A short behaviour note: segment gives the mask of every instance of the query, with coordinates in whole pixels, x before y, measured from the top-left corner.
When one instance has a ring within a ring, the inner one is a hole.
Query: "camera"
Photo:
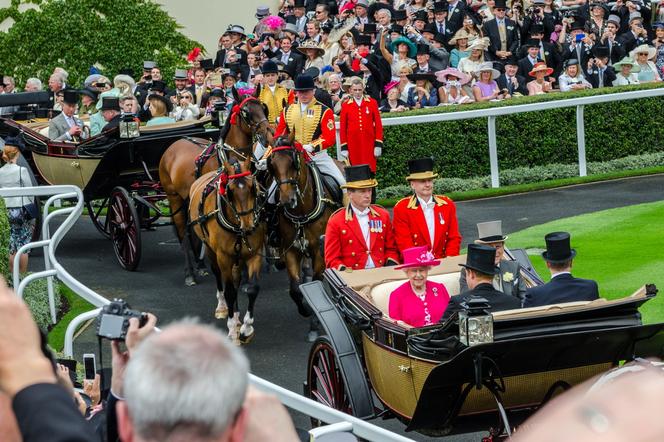
[[[131,310],[126,301],[118,299],[114,299],[111,303],[102,307],[102,309],[97,319],[97,336],[111,340],[125,341],[130,318],[137,318],[139,321],[139,326],[145,325],[147,321],[147,314],[137,311]]]

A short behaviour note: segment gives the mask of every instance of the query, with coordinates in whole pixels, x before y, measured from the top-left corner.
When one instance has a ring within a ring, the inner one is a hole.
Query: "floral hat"
[[[420,246],[406,249],[402,251],[403,259],[403,264],[395,267],[396,270],[415,267],[425,267],[440,265],[440,260],[436,260],[434,255],[429,250],[427,246]]]

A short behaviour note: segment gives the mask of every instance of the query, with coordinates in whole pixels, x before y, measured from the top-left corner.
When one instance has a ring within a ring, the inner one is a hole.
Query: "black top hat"
[[[436,35],[434,34],[438,33],[438,29],[434,23],[427,23],[424,27],[422,31],[422,32],[426,32]]]
[[[172,111],[172,105],[171,101],[167,98],[163,96],[154,94],[148,96],[148,100],[156,100],[162,102],[165,106],[168,114]]]
[[[314,80],[315,80],[319,77],[320,73],[320,71],[317,67],[313,66],[304,71],[302,74],[310,77]]]
[[[90,88],[87,87],[80,90],[79,89],[79,94],[82,95],[88,96],[89,97],[96,101],[97,100],[98,92]]]
[[[331,23],[329,22],[325,22],[320,28],[321,33],[328,34],[332,31],[333,27]]]
[[[507,8],[506,0],[495,0],[494,9],[501,9],[506,10]]]
[[[63,102],[67,104],[74,105],[78,103],[79,96],[78,92],[72,89],[65,89],[63,92]]]
[[[448,6],[447,2],[443,1],[435,1],[433,5],[433,12],[435,13],[444,12],[448,12]]]
[[[503,64],[506,65],[518,65],[519,61],[519,59],[513,54],[509,55]]]
[[[534,23],[530,28],[529,33],[531,36],[535,34],[543,34],[544,32],[544,28],[543,24],[539,23]]]
[[[295,79],[294,88],[295,91],[304,91],[311,90],[315,89],[314,79],[308,75],[302,74]]]
[[[523,45],[527,48],[534,47],[540,47],[541,40],[532,38],[531,38],[527,40],[527,42]]]
[[[102,100],[102,105],[100,109],[101,111],[110,110],[114,110],[119,111],[121,110],[118,97],[103,97]]]
[[[225,93],[223,89],[219,88],[214,88],[210,93],[210,97],[218,97],[223,98],[225,97]]]
[[[425,80],[433,83],[436,79],[434,73],[430,72],[417,72],[419,73],[415,73],[407,75],[407,78],[413,83],[419,80]]]
[[[124,67],[126,68],[122,68],[119,72],[119,74],[124,75],[128,75],[128,76],[133,78],[134,76],[134,71],[133,69],[129,67]]]
[[[262,66],[260,71],[264,74],[268,74],[273,73],[278,74],[279,70],[277,65],[274,61],[270,60],[267,60]]]
[[[296,8],[304,8],[305,6],[305,0],[294,0],[293,7]]]
[[[600,58],[608,57],[610,56],[610,52],[608,47],[600,44],[598,45],[594,45],[592,49],[592,52],[595,57]]]
[[[467,259],[466,264],[459,264],[460,266],[477,271],[484,274],[493,275],[499,271],[495,264],[495,259],[496,249],[489,246],[477,244],[469,244],[467,250]]]
[[[570,32],[576,30],[585,30],[585,28],[586,20],[581,17],[576,16],[569,29]]]
[[[414,18],[413,17],[413,22],[418,20],[426,22],[428,22],[428,15],[427,11],[423,10],[420,10],[416,12]]]
[[[374,23],[367,23],[363,25],[363,28],[362,33],[365,34],[369,35],[374,34],[377,32],[377,25]]]
[[[150,90],[153,91],[164,93],[166,92],[166,83],[160,80],[154,80],[151,85]]]
[[[404,28],[402,25],[394,24],[392,24],[391,27],[391,32],[403,35]]]
[[[433,172],[434,164],[433,157],[426,157],[424,158],[414,159],[408,161],[409,176],[406,177],[407,180],[425,180],[432,179],[438,176],[437,174]]]
[[[554,263],[562,263],[576,257],[576,250],[571,248],[570,241],[570,234],[566,232],[554,232],[546,235],[545,239],[547,250],[542,253],[542,257],[547,261]]]
[[[444,45],[448,43],[447,42],[445,35],[441,33],[436,33],[433,40],[440,43]]]
[[[398,9],[394,11],[392,15],[392,21],[399,21],[406,20],[407,18],[407,13],[405,9]]]
[[[200,62],[200,68],[204,69],[205,70],[213,70],[214,68],[213,60],[211,59],[202,59]]]
[[[430,49],[428,45],[426,44],[418,44],[417,47],[417,55],[429,55],[430,53]]]
[[[346,183],[341,187],[355,189],[371,188],[377,186],[377,182],[372,176],[369,165],[363,164],[362,165],[348,166],[344,168]]]
[[[355,39],[355,44],[358,45],[366,45],[370,46],[371,44],[371,38],[369,35],[365,35],[359,34]]]

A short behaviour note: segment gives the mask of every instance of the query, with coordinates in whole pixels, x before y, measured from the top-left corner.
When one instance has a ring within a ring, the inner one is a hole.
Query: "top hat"
[[[186,69],[182,69],[176,68],[175,71],[174,76],[173,78],[177,80],[187,80],[188,78],[188,73]]]
[[[546,235],[545,239],[547,250],[541,254],[546,261],[554,263],[562,263],[576,257],[576,250],[571,248],[570,243],[570,234],[566,232],[554,232]]]
[[[408,18],[407,13],[405,9],[395,9],[392,15],[392,20],[393,22],[405,20]]]
[[[160,80],[154,80],[151,85],[150,90],[159,92],[164,93],[166,92],[166,83]]]
[[[304,8],[305,6],[305,0],[294,0],[293,8]]]
[[[295,86],[294,91],[304,91],[311,90],[315,89],[314,79],[309,75],[301,74],[295,80]]]
[[[225,97],[225,93],[223,89],[219,88],[214,88],[210,93],[210,97],[218,97],[222,98]]]
[[[289,32],[294,34],[298,36],[299,32],[296,25],[292,23],[286,23],[284,27],[283,28],[283,32]]]
[[[63,92],[63,102],[67,104],[74,105],[78,103],[79,96],[78,92],[72,89],[65,89]]]
[[[390,27],[390,32],[392,33],[396,33],[402,35],[404,31],[404,27],[401,25],[396,24],[392,24]]]
[[[102,105],[100,109],[101,111],[110,110],[114,110],[119,111],[121,110],[118,97],[103,97],[102,100]]]
[[[409,175],[405,178],[408,180],[427,180],[435,178],[439,175],[433,172],[434,162],[433,157],[426,157],[424,158],[409,160],[408,163]]]
[[[355,38],[355,42],[356,46],[362,45],[366,45],[370,46],[371,44],[371,36],[367,35],[364,35],[360,34]]]
[[[506,10],[507,8],[506,0],[495,0],[494,9],[501,9]]]
[[[502,221],[498,220],[494,221],[479,223],[477,224],[478,234],[478,239],[474,242],[480,244],[488,244],[498,242],[503,242],[509,237],[502,234]]]
[[[133,69],[129,67],[124,67],[126,68],[122,68],[119,72],[119,74],[124,75],[128,75],[128,76],[133,78],[134,76],[134,71]]]
[[[527,40],[527,41],[524,45],[526,48],[535,47],[539,48],[540,46],[541,41],[538,39],[531,38]]]
[[[477,271],[484,274],[491,275],[496,274],[499,270],[495,263],[495,259],[496,249],[487,245],[479,244],[469,244],[467,250],[467,257],[466,264],[458,264],[460,266]]]
[[[211,59],[204,59],[200,60],[200,68],[206,70],[213,70],[214,68],[213,60]]]
[[[594,45],[592,49],[592,53],[595,57],[600,58],[609,57],[610,55],[609,47],[601,45]]]
[[[259,19],[259,20],[270,15],[270,11],[269,7],[265,6],[260,6],[256,8],[255,18]]]
[[[150,70],[155,67],[157,67],[157,66],[156,62],[152,61],[144,61],[143,64],[143,70]]]
[[[631,12],[629,15],[629,19],[628,21],[630,25],[633,20],[639,20],[643,21],[643,18],[640,12],[634,11],[636,12]]]
[[[356,1],[355,6],[360,6],[366,8],[370,7],[369,6],[369,4],[368,0],[357,0],[357,3]]]
[[[416,55],[428,55],[430,54],[430,50],[429,45],[425,44],[418,44],[417,46],[417,50]]]
[[[435,1],[433,5],[433,12],[435,13],[444,12],[448,12],[448,6],[447,2],[443,1]]]
[[[571,25],[570,26],[569,30],[570,32],[576,30],[585,30],[585,28],[586,20],[580,17],[575,17],[575,18]]]
[[[368,165],[362,164],[363,165],[349,166],[345,167],[344,169],[346,184],[341,186],[342,188],[355,189],[359,189],[372,188],[377,186],[377,181],[372,176],[371,171]]]
[[[273,61],[272,60],[268,60],[262,65],[261,69],[261,73],[266,74],[273,73],[278,74],[279,72],[277,64]]]
[[[503,64],[506,65],[511,65],[518,66],[519,60],[517,56],[513,54],[512,54],[506,58]]]
[[[621,24],[621,20],[619,16],[614,14],[610,14],[607,19],[607,22],[615,24],[619,28]]]
[[[362,30],[362,34],[366,34],[368,35],[375,34],[377,31],[377,25],[374,23],[366,23],[365,25],[364,23]]]
[[[424,27],[422,31],[422,33],[426,32],[429,33],[434,34],[434,35],[438,33],[438,29],[434,23],[427,23]]]
[[[544,32],[544,28],[543,24],[539,23],[534,23],[530,28],[529,33],[531,36],[537,34],[543,34]]]
[[[413,22],[420,20],[421,21],[428,22],[428,15],[427,11],[423,10],[418,10],[415,14],[413,20]]]
[[[395,267],[395,270],[416,267],[428,267],[440,264],[440,260],[435,259],[435,257],[428,248],[428,246],[418,246],[409,248],[402,251],[403,260],[403,264]]]

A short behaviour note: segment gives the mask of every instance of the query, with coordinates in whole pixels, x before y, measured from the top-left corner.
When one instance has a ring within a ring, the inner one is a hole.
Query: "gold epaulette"
[[[443,195],[434,195],[434,200],[438,206],[445,205],[449,204],[448,203],[449,198]]]

